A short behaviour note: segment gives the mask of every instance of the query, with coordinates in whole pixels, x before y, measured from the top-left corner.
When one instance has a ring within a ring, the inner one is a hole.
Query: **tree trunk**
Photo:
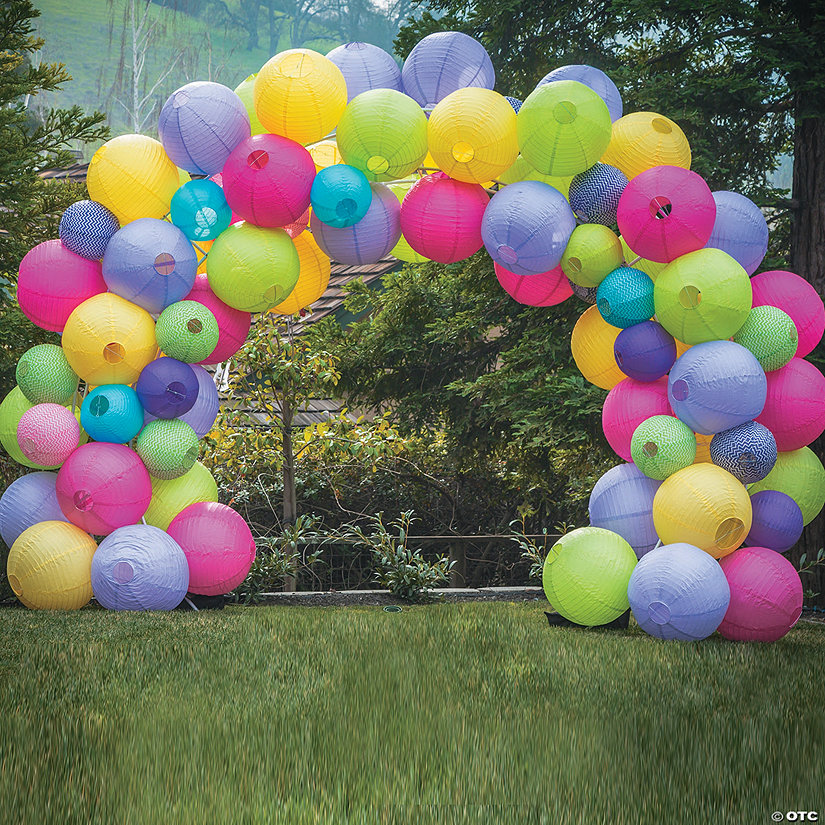
[[[293,411],[291,405],[287,402],[283,402],[282,407],[283,470],[282,475],[284,488],[283,499],[283,525],[293,525],[297,517],[297,508],[295,482],[294,453],[292,438],[292,427]],[[284,592],[295,592],[297,588],[297,565],[293,565],[293,573],[285,578],[284,587]]]

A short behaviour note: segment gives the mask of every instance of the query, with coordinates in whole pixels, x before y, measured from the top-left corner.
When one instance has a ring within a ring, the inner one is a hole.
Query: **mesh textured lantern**
[[[569,187],[569,200],[575,215],[586,223],[599,224],[609,227],[616,225],[616,216],[619,200],[628,183],[628,179],[621,170],[607,164],[597,163],[588,169],[574,176]]]
[[[221,301],[212,290],[206,274],[198,274],[191,292],[186,296],[186,301],[196,301],[206,307],[217,320],[219,332],[218,343],[213,351],[205,358],[201,360],[200,364],[216,364],[227,360],[239,350],[245,342],[251,325],[251,314],[234,308]]]
[[[654,286],[649,276],[639,270],[628,267],[620,266],[608,274],[598,286],[596,305],[605,321],[614,326],[624,329],[649,320],[654,313]]]
[[[624,116],[614,122],[609,145],[601,158],[602,162],[618,168],[631,180],[641,173],[656,166],[676,166],[689,170],[691,163],[691,152],[689,144],[683,132],[675,122],[659,114],[650,112],[635,112]]]
[[[135,386],[136,391],[144,410],[154,416],[167,419],[177,418],[191,409],[197,398],[199,385],[193,370],[189,364],[170,357],[161,357],[154,360],[143,369]]]
[[[641,423],[652,416],[671,414],[671,409],[667,396],[667,383],[664,378],[651,382],[644,383],[625,378],[613,387],[605,400],[602,411],[602,425],[605,436],[612,449],[622,458],[627,461],[632,461],[631,443],[634,432]]]
[[[606,73],[597,68],[583,64],[572,64],[559,67],[553,70],[544,76],[538,85],[567,80],[579,82],[593,90],[604,102],[608,109],[612,122],[621,118],[623,109],[622,99],[617,87]]]
[[[777,456],[777,445],[771,431],[756,422],[750,421],[714,435],[709,448],[711,461],[729,472],[745,485],[761,480],[766,477],[775,464]]]
[[[156,340],[163,353],[173,358],[189,363],[198,363],[211,354],[217,345],[219,338],[219,330],[217,321],[213,313],[204,305],[196,301],[184,300],[170,305],[161,313],[156,323]]]
[[[91,583],[95,598],[106,609],[119,611],[172,610],[184,599],[188,588],[189,570],[185,555],[175,540],[163,531],[150,525],[137,524],[118,528],[103,540],[94,555],[91,565]]]
[[[751,529],[744,542],[745,546],[753,546],[766,547],[781,553],[791,549],[801,537],[804,526],[802,513],[798,505],[789,495],[775,490],[763,490],[751,496],[752,511],[753,515]]]
[[[749,276],[754,273],[764,258],[767,250],[769,234],[767,223],[759,207],[746,197],[737,193],[721,190],[712,193],[716,204],[716,218],[707,246],[723,250],[737,261],[745,270]]]
[[[88,384],[95,386],[113,383],[133,384],[143,369],[156,355],[155,323],[146,310],[114,294],[106,293],[90,298],[75,309],[67,321],[63,336],[63,347],[67,360],[74,371]]]
[[[172,479],[180,477],[191,469],[198,457],[199,447],[198,437],[193,428],[185,422],[177,419],[159,419],[149,422],[143,429],[137,439],[135,449],[152,477],[163,479]]]
[[[299,259],[300,265],[298,280],[295,287],[286,300],[274,307],[271,311],[277,313],[285,315],[293,315],[308,307],[322,296],[326,290],[329,283],[331,272],[331,263],[329,258],[320,248],[309,232],[304,232],[293,239]]]
[[[228,205],[222,188],[213,180],[193,180],[180,187],[172,198],[170,208],[170,219],[190,240],[200,242],[214,239],[232,223],[232,210]]]
[[[245,78],[242,82],[235,87],[234,92],[239,98],[243,104],[249,119],[251,135],[255,135],[268,132],[261,123],[255,110],[254,99],[254,83],[258,73],[253,73]]]
[[[29,460],[38,465],[52,467],[62,464],[79,445],[81,432],[79,423],[73,412],[61,405],[52,403],[35,404],[21,416],[17,428],[17,438],[20,449]]]
[[[7,573],[9,584],[17,597],[26,607],[35,609],[68,610],[79,609],[88,603],[92,595],[90,572],[92,559],[97,546],[93,538],[74,525],[59,521],[42,521],[30,527],[19,536],[10,549],[7,561]]]
[[[319,171],[312,184],[310,195],[312,210],[322,222],[330,226],[341,228],[353,225],[362,219],[369,208],[372,198],[372,192],[369,182],[363,173],[354,167],[344,164],[338,164]]]
[[[670,415],[655,415],[641,422],[634,431],[631,441],[631,454],[633,461],[640,471],[651,478],[658,480],[664,480],[674,473],[694,463],[696,455],[696,437],[689,427]]]
[[[181,182],[178,169],[166,153],[160,142],[144,135],[130,134],[116,137],[106,142],[95,153],[90,163],[87,174],[87,186],[91,199],[102,204],[114,214],[122,226],[136,219],[146,217],[160,219],[169,211],[171,199]]]
[[[153,478],[151,482],[151,500],[144,516],[145,522],[166,531],[175,516],[191,504],[198,502],[217,502],[218,496],[217,484],[208,469],[197,461],[189,471],[176,479],[164,480]]]
[[[583,224],[575,227],[564,250],[561,265],[566,275],[572,282],[584,287],[597,287],[607,275],[623,265],[624,261],[620,242],[617,236],[608,228],[599,224]]]
[[[29,402],[36,404],[49,402],[64,405],[70,403],[78,387],[78,376],[71,368],[61,347],[54,344],[38,344],[26,351],[18,361],[15,374],[18,385]]]
[[[573,294],[570,284],[560,266],[548,272],[527,276],[518,275],[507,270],[495,262],[494,270],[499,283],[512,298],[522,304],[530,306],[553,306],[561,303]]]
[[[820,460],[808,446],[798,450],[778,453],[776,463],[771,471],[763,480],[751,485],[749,492],[751,496],[763,490],[772,490],[785,493],[795,501],[801,510],[805,526],[809,524],[821,511],[825,502],[825,470]]]
[[[381,48],[369,43],[355,41],[340,45],[327,53],[326,57],[339,68],[346,82],[348,102],[360,94],[369,90],[386,88],[401,91],[402,87],[401,72],[393,57]]]
[[[122,384],[109,384],[94,388],[84,399],[81,408],[81,425],[91,438],[98,442],[106,442],[123,444],[127,443],[139,433],[144,423],[144,411],[136,392],[132,387]]]
[[[614,356],[619,369],[629,377],[642,382],[655,381],[667,374],[676,360],[677,350],[673,337],[657,322],[647,320],[622,330],[617,337],[614,344]]]
[[[610,390],[627,377],[618,366],[614,357],[614,347],[620,330],[604,322],[596,306],[591,306],[584,312],[574,326],[571,337],[571,352],[577,367],[587,381],[603,389]]]
[[[58,503],[55,486],[57,477],[54,472],[40,471],[27,474],[13,481],[6,489],[0,498],[0,536],[9,548],[26,529],[42,521],[67,521]]]
[[[777,307],[765,305],[753,307],[742,326],[733,336],[733,340],[753,353],[766,373],[781,369],[794,357],[798,347],[798,331],[792,319],[783,311]]]
[[[319,141],[335,129],[347,103],[347,85],[341,70],[331,61],[317,52],[306,49],[290,49],[275,55],[261,68],[254,82],[254,104],[259,120],[268,132],[304,144]]]
[[[525,100],[517,116],[518,141],[521,154],[529,164],[540,172],[553,175],[576,175],[592,167],[601,157],[609,144],[611,135],[611,122],[608,108],[599,95],[583,84],[572,80],[563,80],[538,86]]]
[[[59,224],[59,237],[65,247],[81,257],[95,261],[100,260],[110,239],[120,228],[116,216],[103,205],[90,200],[82,200],[69,205],[62,215]]]

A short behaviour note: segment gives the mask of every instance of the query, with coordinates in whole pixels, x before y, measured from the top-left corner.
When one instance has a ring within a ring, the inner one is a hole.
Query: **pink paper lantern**
[[[23,314],[36,325],[44,329],[61,333],[69,316],[75,308],[89,298],[108,290],[102,274],[100,261],[86,259],[70,251],[58,240],[50,240],[37,245],[26,254],[19,267],[18,286],[18,301]]]
[[[210,310],[216,318],[219,329],[219,338],[216,347],[208,357],[199,363],[209,365],[226,361],[238,351],[246,341],[251,324],[251,313],[232,308],[219,299],[210,288],[207,274],[197,274],[193,288],[185,299],[199,302]]]
[[[452,263],[468,258],[482,247],[481,223],[490,198],[480,185],[456,181],[439,171],[423,177],[412,186],[404,197],[401,207],[401,230],[404,238],[413,250],[428,259],[442,263]]]
[[[79,446],[64,463],[58,473],[56,487],[58,502],[65,516],[74,524],[92,535],[107,535],[119,527],[139,522],[149,506],[152,494],[150,477],[138,454],[125,445],[102,442],[94,442]]]
[[[284,229],[291,238],[295,238],[308,228],[310,217],[310,210],[308,207],[307,210],[294,222],[285,226]]]
[[[217,173],[209,179],[214,182],[223,189],[223,179],[221,173]],[[233,210],[231,213],[230,225],[237,223],[244,219],[235,212]]]
[[[226,593],[238,586],[246,577],[255,558],[256,548],[250,529],[243,518],[229,506],[212,502],[199,502],[184,508],[170,523],[167,532],[182,547],[189,565],[189,592],[205,595],[218,595]]]
[[[31,407],[21,416],[17,429],[17,440],[23,454],[31,461],[41,466],[54,467],[62,464],[78,446],[80,438],[80,427],[77,419],[69,408],[53,403],[42,403]]]
[[[825,376],[809,361],[796,357],[781,369],[766,373],[767,383],[767,396],[763,411],[755,420],[770,430],[774,436],[778,450],[784,452],[796,450],[813,442],[825,429]]]
[[[237,145],[228,158],[221,172],[221,182],[227,202],[231,209],[245,220],[260,226],[281,227],[291,224],[301,217],[310,205],[310,190],[317,170],[310,154],[303,146],[282,136],[264,133],[247,138]]]
[[[643,172],[630,181],[620,198],[617,213],[617,222],[620,233],[631,250],[637,255],[656,262],[669,262],[684,254],[703,248],[711,236],[716,216],[716,204],[710,189],[699,175],[684,168],[672,166],[657,166]]]
[[[728,609],[718,631],[724,637],[731,640],[769,642],[776,641],[788,633],[800,617],[803,603],[803,590],[800,578],[792,563],[776,551],[763,547],[743,547],[719,560],[729,585],[731,598]]]
[[[795,273],[781,270],[762,272],[751,279],[753,294],[753,306],[769,305],[778,307],[791,317],[798,330],[799,340],[796,356],[801,358],[809,354],[821,340],[825,331],[825,306],[814,286]]]
[[[667,377],[651,382],[642,382],[629,378],[623,379],[611,389],[603,405],[602,416],[603,431],[610,446],[625,461],[632,462],[630,445],[633,434],[638,425],[650,417],[657,415],[673,416],[667,395]]]
[[[573,292],[571,285],[560,266],[547,272],[528,276],[524,276],[511,272],[495,261],[494,268],[499,283],[513,299],[525,305],[542,307],[553,306],[561,303],[571,296]]]

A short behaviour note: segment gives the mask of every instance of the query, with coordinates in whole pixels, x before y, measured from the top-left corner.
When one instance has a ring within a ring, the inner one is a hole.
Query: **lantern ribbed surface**
[[[151,478],[151,501],[144,515],[144,521],[165,531],[175,516],[191,504],[198,502],[217,502],[218,494],[217,484],[208,469],[196,461],[192,468],[182,476],[171,480]]]
[[[797,503],[787,494],[774,490],[762,490],[750,496],[753,515],[751,529],[745,541],[745,546],[757,546],[766,547],[782,553],[792,548],[801,537],[804,526],[803,515]]]
[[[631,444],[633,434],[639,425],[651,416],[671,414],[671,409],[667,396],[667,384],[664,378],[651,382],[642,383],[626,377],[613,387],[605,400],[602,411],[602,425],[607,441],[616,454],[627,461],[632,461]]]
[[[322,170],[316,174],[311,187],[310,198],[312,209],[319,219],[327,225],[339,228],[353,225],[362,219],[369,208],[372,198],[372,192],[369,182],[363,173],[354,167],[344,164],[338,164]]]
[[[95,261],[102,258],[109,241],[120,227],[115,215],[103,205],[90,200],[82,200],[69,205],[62,214],[59,225],[59,237],[64,246],[74,253],[84,258]]]
[[[623,106],[621,96],[617,87],[606,73],[595,67],[583,64],[572,64],[559,67],[553,70],[544,76],[538,85],[566,80],[576,81],[585,85],[595,92],[605,103],[610,114],[611,121],[616,121],[622,116]]]
[[[530,306],[553,306],[561,303],[572,295],[572,289],[561,268],[557,267],[551,271],[528,276],[522,276],[508,271],[499,264],[495,262],[494,270],[499,283],[512,298],[522,304]]]
[[[580,316],[573,329],[570,343],[572,355],[577,367],[587,381],[603,389],[610,390],[627,377],[617,365],[614,355],[614,345],[621,330],[606,323],[595,306],[591,306]]]
[[[80,444],[80,426],[74,414],[64,406],[52,403],[36,404],[24,413],[18,422],[17,433],[18,445],[25,456],[36,465],[51,467],[62,464]]]
[[[716,219],[707,246],[723,250],[737,261],[745,270],[749,276],[753,274],[764,259],[768,245],[769,230],[764,216],[758,206],[746,197],[735,192],[721,190],[712,193],[716,204]]]
[[[668,264],[663,262],[657,262],[646,259],[639,256],[630,249],[623,237],[619,236],[619,240],[622,247],[623,256],[626,264],[644,272],[655,282],[659,274],[665,269]]]
[[[245,78],[242,82],[235,87],[234,92],[239,98],[243,104],[249,120],[252,135],[264,133],[267,131],[263,126],[260,121],[255,110],[254,99],[254,83],[258,73],[253,73]]]
[[[176,418],[190,410],[196,401],[199,389],[199,384],[193,369],[189,364],[170,357],[161,357],[154,360],[143,369],[135,385],[136,392],[145,411],[160,418],[169,419]]]
[[[607,275],[623,265],[624,261],[620,242],[617,236],[607,227],[597,224],[583,224],[575,227],[564,250],[561,265],[566,275],[572,282],[584,287],[597,287]]]
[[[404,237],[403,233],[396,244],[392,249],[389,254],[401,261],[413,263],[420,263],[429,260],[424,256],[419,254],[411,247]],[[396,196],[401,205],[406,194],[417,181],[409,178],[408,180],[396,182],[387,185]]]
[[[712,462],[726,470],[744,484],[754,483],[766,477],[773,467],[777,458],[777,444],[771,431],[756,422],[750,421],[712,436],[710,447],[710,455]]]
[[[78,388],[79,377],[70,366],[61,347],[53,344],[39,344],[26,351],[19,360],[16,369],[16,379],[21,391],[32,404],[46,403],[69,404]]]
[[[318,300],[325,292],[329,283],[331,272],[331,263],[329,258],[320,248],[309,232],[304,232],[294,238],[295,247],[298,254],[300,266],[298,280],[293,290],[285,301],[275,306],[271,311],[285,315],[294,315]]]
[[[217,297],[210,287],[208,276],[203,273],[196,276],[195,283],[191,291],[187,295],[185,300],[197,301],[209,309],[217,320],[219,331],[218,343],[210,355],[203,359],[200,363],[209,365],[219,363],[227,360],[241,348],[245,342],[251,325],[251,313],[233,308]]]
[[[795,501],[801,510],[805,525],[811,522],[821,510],[825,501],[825,470],[820,460],[808,446],[794,451],[778,453],[776,463],[770,473],[761,481],[757,482],[748,488],[751,496],[763,490],[773,490],[785,493]]]
[[[40,471],[30,473],[14,480],[5,490],[0,498],[0,536],[9,549],[22,532],[41,521],[67,521],[58,503],[56,492],[56,484],[57,476],[55,472]]]
[[[617,337],[614,344],[614,355],[617,365],[627,376],[639,381],[646,382],[655,381],[667,374],[676,360],[677,350],[674,339],[661,325],[654,321],[647,320],[622,330]]]
[[[170,221],[179,228],[189,240],[200,242],[213,240],[232,223],[232,211],[227,202],[222,188],[212,180],[193,180],[180,187],[172,198],[170,209]]]
[[[657,166],[677,166],[689,170],[691,163],[691,150],[683,131],[675,122],[659,114],[650,112],[636,112],[621,117],[613,123],[610,142],[601,159],[602,162],[618,168],[631,180],[642,172]]]
[[[190,365],[198,380],[198,394],[194,405],[187,411],[178,417],[193,428],[199,439],[211,431],[218,414],[220,406],[220,398],[212,375],[199,365]],[[156,416],[146,412],[142,417],[142,424],[157,420]]]
[[[674,417],[667,415],[655,415],[640,423],[634,431],[631,441],[631,454],[634,464],[646,475],[653,479],[664,480],[675,472],[693,464],[696,456],[696,438],[691,429]]]
[[[573,175],[556,176],[540,173],[529,164],[520,154],[511,166],[497,176],[497,181],[504,184],[510,184],[530,180],[540,181],[549,185],[560,192],[567,200]]]
[[[339,68],[346,82],[348,102],[360,94],[369,90],[385,88],[402,91],[401,71],[393,57],[381,48],[369,43],[354,41],[339,46],[327,53],[326,57]]]
[[[135,449],[152,477],[166,480],[180,477],[191,469],[198,457],[199,447],[198,436],[190,425],[179,419],[159,419],[150,422],[143,429],[137,439]]]
[[[160,315],[156,323],[155,333],[158,346],[166,355],[188,363],[196,363],[201,361],[213,352],[219,340],[219,330],[217,321],[213,313],[206,307],[197,301],[183,300],[170,305]]]
[[[83,400],[81,410],[81,425],[94,441],[125,444],[137,435],[144,423],[144,411],[137,394],[131,386],[120,384],[110,384],[96,387]]]

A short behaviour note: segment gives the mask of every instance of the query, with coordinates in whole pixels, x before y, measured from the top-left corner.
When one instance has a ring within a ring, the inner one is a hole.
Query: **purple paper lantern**
[[[614,346],[614,354],[618,367],[629,377],[645,383],[655,381],[667,374],[676,360],[677,350],[674,338],[657,322],[648,320],[622,330],[617,337]]]
[[[194,404],[189,410],[178,417],[183,421],[191,426],[199,438],[204,437],[211,430],[219,411],[220,401],[218,391],[211,374],[202,367],[194,364],[189,365],[196,375],[198,382],[198,389],[197,398]],[[144,426],[158,417],[147,412],[144,416]]]
[[[351,42],[339,46],[327,53],[326,57],[338,67],[344,76],[347,86],[348,102],[361,93],[372,89],[387,88],[402,92],[401,71],[391,55],[379,47],[365,42]]]
[[[180,417],[193,407],[198,397],[199,383],[192,366],[169,357],[161,357],[149,363],[141,372],[135,387],[138,396],[145,411],[159,418],[169,419]]]
[[[60,507],[56,493],[57,473],[41,471],[22,476],[10,484],[0,498],[0,535],[9,549],[19,535],[32,526],[42,521],[68,521]]]
[[[767,251],[769,232],[765,218],[758,206],[746,197],[737,193],[723,190],[712,193],[716,206],[716,216],[711,235],[706,246],[721,249],[739,262],[749,275],[753,274],[762,262]]]
[[[64,211],[59,224],[59,237],[65,247],[81,257],[96,261],[102,258],[108,243],[120,228],[117,218],[113,213],[101,204],[90,200],[81,200],[72,204]]]
[[[751,496],[752,514],[752,523],[750,531],[744,542],[744,546],[754,546],[765,547],[783,553],[790,549],[800,539],[804,525],[803,515],[797,503],[787,494],[773,490],[761,490]]]
[[[550,72],[539,82],[538,86],[556,81],[569,80],[579,82],[587,86],[600,96],[607,106],[612,121],[614,122],[622,116],[623,104],[618,88],[608,75],[598,68],[582,64],[574,64],[560,67]]]
[[[729,472],[744,484],[755,483],[765,478],[772,469],[777,460],[777,446],[772,432],[762,425],[753,421],[749,421],[714,435],[709,446],[711,461]]]

